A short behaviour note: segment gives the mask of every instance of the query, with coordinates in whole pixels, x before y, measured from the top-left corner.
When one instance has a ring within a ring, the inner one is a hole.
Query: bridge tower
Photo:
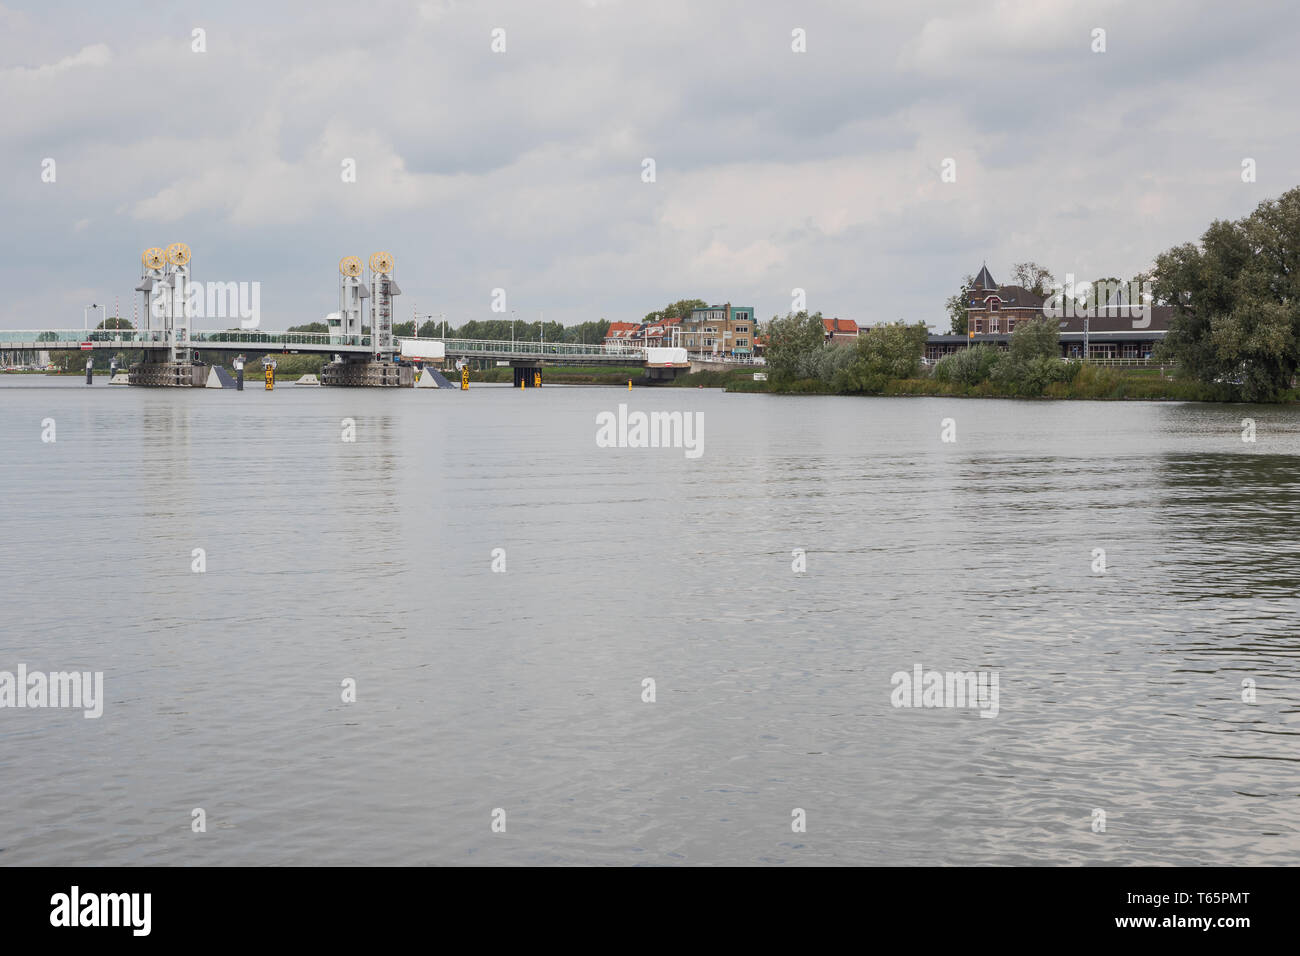
[[[164,250],[152,246],[142,254],[142,282],[134,288],[144,297],[140,331],[158,334],[167,347],[165,359],[155,348],[145,348],[142,360],[129,368],[129,381],[131,385],[192,387],[204,385],[203,367],[194,364],[190,325],[191,309],[187,306],[190,292],[189,275],[190,249],[185,243],[173,243]]]
[[[166,252],[167,265],[165,282],[167,289],[168,304],[167,317],[168,338],[170,343],[170,361],[188,365],[192,360],[192,349],[190,343],[190,310],[188,306],[190,249],[186,244],[177,242],[168,246]]]
[[[154,296],[154,288],[162,281],[164,273],[165,257],[162,248],[152,247],[142,253],[142,281],[134,289],[142,294],[140,314],[140,330],[146,332],[155,331],[153,311],[151,307]],[[159,319],[159,328],[161,328],[161,319]]]
[[[371,256],[369,261],[371,274],[370,284],[371,318],[370,326],[374,361],[391,361],[396,353],[393,337],[393,297],[402,293],[392,275],[395,264],[392,254],[385,252],[377,252]]]
[[[361,258],[354,256],[348,256],[340,260],[339,307],[338,313],[331,315],[328,320],[330,334],[341,336],[362,336],[362,300],[370,296],[361,278],[363,270]]]
[[[414,370],[410,364],[398,362],[399,346],[393,335],[394,298],[401,293],[393,277],[394,259],[389,252],[377,252],[370,257],[368,281],[364,281],[362,259],[347,256],[339,262],[340,280],[339,311],[328,316],[327,321],[332,335],[357,336],[356,344],[369,348],[367,353],[344,352],[322,367],[321,384],[327,386],[350,386],[409,387],[414,384]],[[369,343],[363,337],[368,318]],[[368,315],[365,310],[365,299],[369,300]]]

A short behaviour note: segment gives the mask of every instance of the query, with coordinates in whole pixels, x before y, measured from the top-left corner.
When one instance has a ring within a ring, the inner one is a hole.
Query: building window
[[[996,298],[990,298],[988,301],[989,312],[994,312],[999,311],[1000,301]]]
[[[735,332],[739,334],[745,333],[749,332],[747,326],[741,326],[739,325],[735,327]]]
[[[1014,331],[1015,322],[1014,318],[1009,317],[1007,324],[1007,332],[1010,333]]]
[[[748,346],[748,340],[744,338],[738,338],[735,343],[736,347],[744,347]]]
[[[973,331],[976,333],[983,333],[983,320],[979,318],[973,319]]]
[[[990,320],[990,331],[995,334],[1000,333],[1000,323],[999,319],[995,317]]]

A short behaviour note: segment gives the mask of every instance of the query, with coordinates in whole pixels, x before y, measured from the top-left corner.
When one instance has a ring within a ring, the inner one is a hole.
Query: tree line
[[[1215,220],[1196,243],[1188,243],[1169,249],[1156,258],[1153,283],[1157,303],[1173,305],[1175,314],[1159,354],[1202,382],[1226,382],[1238,386],[1244,401],[1269,402],[1284,400],[1300,365],[1300,190],[1297,186],[1276,199],[1263,201],[1252,213],[1236,221]]]
[[[865,328],[852,343],[828,341],[820,313],[799,312],[772,319],[768,327],[767,366],[773,390],[826,392],[840,394],[881,394],[901,382],[929,377],[940,383],[970,387],[987,385],[986,390],[997,394],[1029,397],[1042,395],[1055,382],[1071,383],[1082,367],[1079,361],[1063,361],[1060,354],[1058,321],[1041,318],[1017,324],[1006,352],[986,345],[967,347],[940,359],[930,371],[922,363],[929,332],[924,324],[889,323]]]

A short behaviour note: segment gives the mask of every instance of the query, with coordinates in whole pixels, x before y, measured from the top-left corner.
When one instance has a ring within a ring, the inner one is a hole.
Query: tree
[[[1276,199],[1262,202],[1252,214],[1234,222],[1219,220],[1209,226],[1198,245],[1190,243],[1170,249],[1156,259],[1154,287],[1157,299],[1172,304],[1176,313],[1161,352],[1202,382],[1227,381],[1240,384],[1242,397],[1248,401],[1278,401],[1289,386],[1300,363],[1300,243],[1300,190],[1298,186]]]
[[[576,326],[565,327],[562,341],[575,343],[602,344],[608,332],[609,322],[603,318],[599,320],[584,322]]]
[[[1051,271],[1032,261],[1013,264],[1012,269],[1012,276],[1015,284],[1035,293],[1040,296],[1046,296],[1051,291],[1054,281]]]
[[[1028,363],[1038,358],[1049,358],[1056,359],[1060,358],[1059,339],[1059,321],[1040,317],[1018,324],[1011,337],[1008,356],[1012,362]]]
[[[862,332],[852,346],[853,361],[837,375],[833,383],[836,391],[875,393],[882,392],[890,380],[913,378],[918,374],[929,332],[923,321],[910,325],[899,322],[870,327]]]
[[[288,327],[287,332],[328,333],[329,329],[327,324],[323,322],[312,322],[301,325]]]
[[[648,313],[642,321],[651,322],[661,318],[670,318],[675,317],[688,318],[693,309],[705,308],[710,304],[701,299],[684,299],[670,304],[660,311]]]
[[[1059,324],[1055,319],[1040,317],[1018,324],[1012,334],[1008,353],[1000,358],[992,369],[991,378],[1010,393],[1030,396],[1040,395],[1051,382],[1071,380],[1078,369],[1078,364],[1060,361]]]
[[[950,334],[959,335],[968,334],[967,291],[973,284],[975,280],[973,275],[968,274],[965,278],[961,289],[946,300],[945,307],[950,319]]]
[[[103,320],[98,324],[96,328],[102,330],[132,330],[135,328],[131,321],[121,317],[111,317]]]
[[[806,376],[800,374],[801,368],[812,354],[825,347],[825,330],[820,313],[808,314],[805,310],[798,313],[789,313],[783,318],[774,317],[768,325],[768,342],[766,350],[766,361],[770,375],[775,383],[787,383]]]
[[[992,371],[1002,354],[994,347],[982,343],[971,347],[959,349],[940,358],[934,367],[933,376],[937,381],[954,383],[969,386],[977,385],[989,378]]]

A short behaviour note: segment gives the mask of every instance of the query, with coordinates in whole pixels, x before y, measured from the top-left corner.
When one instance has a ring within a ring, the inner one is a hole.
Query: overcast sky
[[[194,280],[261,282],[263,329],[317,320],[337,307],[337,260],[390,250],[402,290],[396,319],[446,311],[452,322],[491,317],[492,289],[503,288],[520,318],[631,320],[682,296],[755,306],[762,319],[790,309],[792,288],[805,289],[809,309],[871,323],[903,319],[945,326],[944,299],[985,260],[1001,282],[1012,262],[1033,258],[1059,274],[1132,276],[1168,246],[1197,238],[1214,217],[1237,217],[1300,182],[1298,15],[1287,3],[1189,0],[869,3],[820,0],[571,0],[258,3],[41,3],[0,5],[0,224],[3,328],[81,327],[83,305],[118,300],[129,318],[142,249],[182,240],[192,246]],[[1242,159],[1256,160],[1257,182],[1242,183]],[[357,182],[342,182],[342,162],[356,159]],[[192,52],[194,28],[206,30],[206,53]],[[791,51],[794,29],[806,30],[806,53]],[[956,183],[940,181],[947,157],[956,160]],[[44,159],[55,159],[56,182],[41,182]],[[1105,29],[1106,52],[1093,53],[1093,29]],[[506,52],[492,52],[493,29],[505,30]],[[642,181],[644,158],[654,158],[656,181]]]

